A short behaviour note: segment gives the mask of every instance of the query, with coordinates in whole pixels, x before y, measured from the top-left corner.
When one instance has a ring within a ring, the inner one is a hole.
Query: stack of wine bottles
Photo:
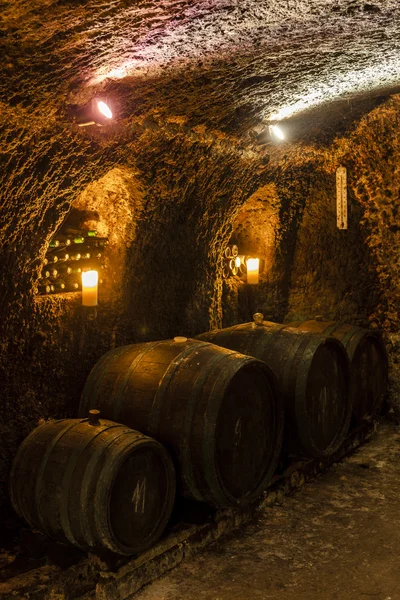
[[[65,232],[60,232],[56,237],[52,239],[47,250],[41,275],[38,286],[38,294],[42,295],[67,292],[81,291],[81,272],[96,269],[99,273],[99,284],[103,283],[104,278],[102,274],[105,268],[104,255],[105,248],[108,244],[108,238],[99,236],[95,230],[66,229]]]

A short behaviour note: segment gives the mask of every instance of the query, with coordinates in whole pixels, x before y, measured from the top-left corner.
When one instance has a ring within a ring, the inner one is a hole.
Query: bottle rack
[[[46,253],[37,292],[38,295],[45,295],[69,292],[78,292],[82,289],[81,275],[82,271],[95,270],[99,272],[99,284],[104,283],[105,257],[105,249],[108,244],[108,238],[99,236],[95,230],[79,230],[67,229],[55,236],[51,241]]]

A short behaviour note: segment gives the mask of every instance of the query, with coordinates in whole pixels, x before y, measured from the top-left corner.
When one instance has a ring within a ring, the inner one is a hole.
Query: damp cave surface
[[[317,316],[379,331],[388,352],[389,372],[387,404],[397,419],[400,414],[400,143],[400,60],[397,40],[400,32],[400,6],[397,0],[233,0],[89,1],[4,0],[1,7],[0,152],[0,475],[1,545],[18,550],[24,525],[9,506],[8,482],[12,461],[22,440],[42,421],[76,417],[83,387],[92,368],[105,353],[119,346],[200,334],[209,330],[251,321],[254,312],[262,312],[267,320],[282,323],[312,319]],[[81,292],[41,293],[49,245],[67,226],[95,230],[109,241],[98,265],[102,271],[97,310],[82,306]],[[260,257],[259,284],[247,286],[245,273],[225,276],[222,258],[227,245],[237,244],[240,255]],[[95,97],[108,103],[114,115],[108,124],[79,127],[78,115]],[[337,229],[336,170],[346,168],[348,228]],[[267,125],[278,122],[287,137],[281,144],[272,139]],[[233,490],[236,484],[233,470],[227,476]]]

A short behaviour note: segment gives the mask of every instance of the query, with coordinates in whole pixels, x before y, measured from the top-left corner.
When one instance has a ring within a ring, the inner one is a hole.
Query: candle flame
[[[257,258],[248,258],[246,262],[247,268],[247,283],[250,284],[258,284],[259,282],[259,259]]]
[[[82,273],[82,286],[85,287],[96,287],[98,283],[98,272],[94,270],[83,272]]]

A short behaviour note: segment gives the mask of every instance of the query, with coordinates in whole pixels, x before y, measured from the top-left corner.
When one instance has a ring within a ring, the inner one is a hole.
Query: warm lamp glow
[[[241,265],[241,258],[238,256],[236,256],[235,259],[235,265],[238,269]]]
[[[106,104],[102,101],[98,101],[97,104],[99,112],[104,116],[109,119],[111,119],[113,115],[112,116],[112,112],[110,109],[107,104]]]
[[[246,263],[247,269],[247,283],[250,284],[258,284],[259,280],[259,259],[257,258],[249,258]]]
[[[82,305],[87,306],[97,306],[98,302],[98,272],[93,270],[91,271],[82,272]]]
[[[109,106],[103,101],[97,98],[93,98],[85,104],[77,107],[73,105],[70,109],[70,112],[78,126],[83,127],[93,125],[101,126],[106,124],[114,116]]]
[[[285,137],[284,133],[279,125],[271,125],[270,124],[269,129],[271,136],[278,140],[282,141],[286,138]]]

